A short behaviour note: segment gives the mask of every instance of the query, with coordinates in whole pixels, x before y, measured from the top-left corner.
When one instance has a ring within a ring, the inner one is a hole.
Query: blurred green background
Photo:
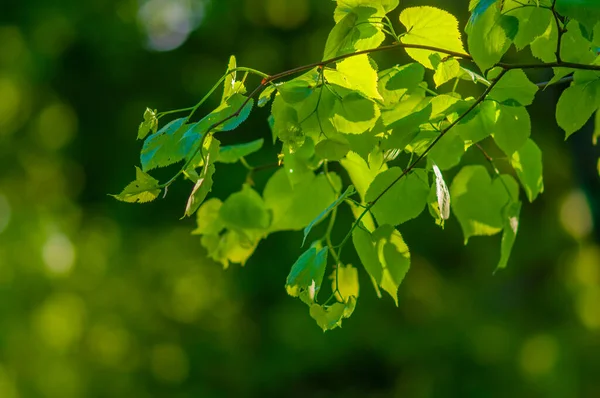
[[[591,146],[592,125],[566,142],[552,118],[560,87],[540,92],[532,108],[533,137],[543,149],[546,192],[535,204],[524,204],[519,235],[508,270],[491,275],[499,256],[500,237],[473,239],[467,248],[455,218],[441,231],[426,214],[400,228],[412,252],[412,267],[400,289],[399,309],[388,297],[378,301],[364,274],[359,306],[343,328],[324,334],[309,316],[306,306],[285,294],[284,279],[300,251],[301,233],[278,233],[264,241],[244,269],[234,266],[226,271],[206,258],[198,238],[190,235],[195,220],[180,220],[191,185],[182,181],[172,187],[167,198],[142,206],[117,202],[106,194],[118,192],[133,179],[141,142],[134,141],[145,106],[165,110],[193,105],[224,72],[230,54],[236,54],[239,64],[273,73],[320,59],[335,5],[327,0],[54,0],[7,0],[0,5],[0,397],[345,397],[600,397],[600,186],[596,168],[598,149]],[[222,138],[227,143],[270,137],[266,109],[260,109],[239,130]],[[246,176],[240,165],[219,165],[213,195],[223,198],[240,187]],[[425,3],[447,9],[467,22],[467,1],[429,0]],[[248,159],[253,164],[273,163],[277,149],[269,147]],[[408,59],[400,52],[375,56],[382,68]],[[335,232],[338,241],[348,229],[349,213]],[[486,162],[480,154],[468,152],[468,161]],[[528,50],[508,57],[532,60]],[[217,94],[204,110],[211,111],[220,99]],[[405,0],[401,7],[424,4],[419,0]],[[256,178],[259,190],[271,171]],[[532,77],[541,82],[551,76],[541,73]],[[461,84],[468,94],[481,89]]]

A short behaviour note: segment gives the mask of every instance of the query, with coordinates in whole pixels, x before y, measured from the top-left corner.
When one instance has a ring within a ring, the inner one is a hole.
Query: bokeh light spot
[[[20,89],[15,82],[7,78],[0,77],[0,93],[3,93],[0,97],[0,135],[12,132],[11,126],[17,117],[23,102],[23,96]]]
[[[43,247],[42,252],[44,263],[51,272],[57,274],[65,274],[71,271],[75,262],[75,248],[69,238],[65,235],[61,233],[54,233],[48,238]]]
[[[205,2],[202,0],[147,0],[140,8],[138,15],[138,21],[142,26],[147,36],[147,44],[150,49],[158,51],[170,51],[182,45],[187,39],[192,31],[199,26],[204,16]]]
[[[64,104],[55,103],[42,110],[37,121],[37,133],[41,143],[42,143],[49,149],[55,150],[60,148],[69,143],[76,133],[77,125],[77,118],[75,113],[72,108]]]
[[[589,329],[595,330],[600,329],[600,287],[590,287],[585,289],[579,293],[576,303],[576,310],[583,324]]]
[[[579,190],[571,192],[564,200],[560,209],[560,218],[563,228],[576,239],[581,239],[589,235],[593,228],[592,214],[590,208],[589,203],[584,193]]]
[[[151,368],[154,375],[158,380],[168,383],[179,384],[187,378],[189,366],[188,359],[184,351],[178,345],[170,344],[163,344],[153,347],[151,354]]]
[[[266,0],[266,13],[269,23],[277,27],[284,29],[293,29],[301,25],[308,19],[310,12],[309,2],[306,0],[288,0],[284,1],[280,0]]]
[[[37,311],[34,316],[34,327],[41,339],[50,347],[60,351],[65,351],[79,340],[81,336],[85,314],[85,304],[78,296],[67,293],[59,293],[49,297]]]
[[[541,334],[532,337],[523,344],[520,354],[520,366],[522,371],[526,374],[532,376],[539,376],[547,374],[553,370],[558,360],[559,348],[556,339],[552,336],[545,334]]]

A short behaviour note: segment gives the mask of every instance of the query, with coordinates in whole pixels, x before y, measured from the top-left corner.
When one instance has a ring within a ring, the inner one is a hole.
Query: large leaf
[[[499,1],[489,6],[475,21],[471,23],[467,30],[469,51],[479,68],[483,72],[499,62],[511,44],[518,31],[518,21],[516,17],[500,13]]]
[[[285,230],[300,230],[304,228],[330,205],[337,198],[324,173],[316,176],[311,172],[293,187],[284,170],[278,170],[268,181],[263,193],[266,206],[273,213],[273,221],[270,228],[270,232]],[[341,182],[338,175],[330,172],[330,176],[340,190]]]
[[[523,71],[519,69],[515,69],[507,71],[504,75],[497,83],[488,95],[488,98],[507,105],[522,106],[526,106],[531,105],[538,90],[538,88],[535,84],[531,82]]]
[[[511,158],[511,165],[513,166],[530,202],[533,202],[539,194],[543,192],[544,188],[543,179],[542,153],[534,141],[528,139],[524,146],[513,154]]]
[[[346,157],[340,161],[341,165],[345,168],[349,175],[352,182],[363,201],[365,200],[366,193],[369,187],[377,175],[381,172],[387,170],[387,166],[377,167],[373,167],[366,162],[361,156],[354,152],[349,152]]]
[[[361,262],[376,285],[380,287],[390,295],[398,306],[397,290],[403,280],[410,266],[410,253],[400,233],[389,225],[383,225],[372,233],[366,231],[362,224],[353,231],[353,241]]]
[[[181,118],[172,121],[155,133],[146,138],[142,149],[140,158],[143,172],[145,172],[155,168],[167,166],[178,162],[184,159],[187,154],[191,149],[191,145],[187,145],[181,140],[188,127],[186,124],[186,118]]]
[[[465,53],[458,27],[458,22],[453,15],[443,10],[428,6],[405,8],[400,15],[400,20],[407,30],[407,34],[401,37],[402,43],[429,46],[460,53]],[[406,49],[408,55],[429,69],[434,69],[430,56],[437,53],[428,50],[412,49]],[[447,57],[443,53],[441,57]]]
[[[384,14],[382,8],[374,7],[370,4],[362,4],[358,5],[349,5],[345,14],[338,19],[336,19],[337,23],[330,33],[326,42],[323,60],[327,60],[335,57],[353,53],[359,51],[378,47],[385,39],[385,35],[381,30],[381,19]]]
[[[365,54],[347,58],[337,63],[337,71],[341,73],[345,79],[347,83],[344,87],[358,91],[368,97],[374,99],[383,99],[381,95],[378,91],[377,83],[378,77],[377,72],[373,67],[367,54]]]
[[[399,225],[418,216],[426,206],[429,189],[426,173],[422,170],[416,170],[399,179],[403,172],[399,167],[393,167],[386,171],[379,174],[374,180],[367,191],[366,198],[366,202],[371,202],[379,198],[371,210],[379,224]]]
[[[453,212],[457,217],[462,228],[466,244],[471,236],[493,235],[501,231],[504,227],[503,210],[507,203],[511,200],[511,196],[518,197],[518,185],[511,176],[505,175],[492,181],[485,167],[480,165],[465,166],[455,177],[451,185],[450,190]]]
[[[495,142],[509,158],[516,151],[522,148],[531,134],[531,120],[525,107],[515,106],[498,105],[497,117],[493,135]]]
[[[266,229],[270,227],[271,223],[271,215],[262,197],[253,189],[249,186],[245,184],[242,190],[229,196],[222,205],[219,211],[220,217],[227,227],[234,229],[248,230],[257,229]]]
[[[337,101],[334,107],[333,114],[331,121],[338,132],[346,134],[360,134],[365,132],[374,127],[380,115],[380,111],[374,102],[364,97],[356,92],[351,92],[340,101]]]
[[[566,132],[566,137],[580,130],[590,118],[600,105],[600,77],[592,72],[577,72],[574,77],[574,83],[563,92],[558,101],[556,111],[556,117],[558,125]]]

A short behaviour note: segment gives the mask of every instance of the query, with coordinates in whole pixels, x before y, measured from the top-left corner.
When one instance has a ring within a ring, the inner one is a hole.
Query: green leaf
[[[471,236],[493,235],[501,231],[504,225],[504,220],[502,214],[504,206],[511,200],[507,187],[513,192],[518,192],[518,186],[512,177],[505,175],[492,181],[485,167],[480,165],[464,166],[455,177],[450,188],[450,192],[453,212],[457,217],[462,228],[466,244]]]
[[[294,108],[286,103],[280,95],[277,95],[272,106],[272,115],[274,122],[272,126],[273,134],[285,143],[288,143],[292,148],[301,147],[304,143],[305,138],[300,125],[297,112]]]
[[[337,6],[334,12],[334,19],[337,23],[350,12],[357,8],[368,7],[373,7],[377,12],[377,16],[381,17],[398,7],[399,3],[399,0],[336,0]]]
[[[181,140],[188,127],[186,124],[186,118],[181,118],[172,121],[166,125],[156,133],[149,136],[145,141],[143,145],[140,158],[142,169],[145,172],[158,167],[164,167],[178,162],[184,159],[191,148],[191,145],[187,145]]]
[[[310,315],[324,331],[335,329],[337,327],[341,327],[342,321],[345,318],[349,318],[352,314],[356,305],[356,297],[350,297],[348,303],[336,303],[330,306],[324,306],[316,304],[312,304],[310,307]]]
[[[551,10],[549,8],[532,5],[524,7],[520,1],[512,0],[505,0],[503,12],[515,17],[518,21],[518,31],[514,39],[514,43],[517,49],[520,50],[545,33],[546,29],[550,23],[555,23]]]
[[[563,36],[561,43],[560,55],[562,61],[587,64],[592,63],[596,57],[596,53],[592,49],[592,43],[584,37],[578,21],[570,21],[566,27],[566,31]]]
[[[523,71],[519,69],[513,69],[505,73],[505,74],[489,93],[488,98],[507,105],[515,105],[526,106],[531,105],[538,90],[538,88],[535,84],[531,82]]]
[[[388,292],[398,306],[397,291],[410,266],[410,254],[407,247],[402,238],[401,234],[390,225],[383,225],[373,232],[372,234],[364,229],[361,222],[358,227],[353,230],[353,242],[362,263],[376,285]]]
[[[207,197],[208,193],[212,190],[213,180],[212,178],[215,172],[215,168],[214,164],[219,154],[220,141],[211,136],[207,154],[203,157],[204,161],[203,168],[189,197],[187,202],[184,216],[189,216],[193,215]]]
[[[437,164],[441,170],[447,170],[458,165],[465,151],[465,143],[456,130],[451,129],[440,139],[430,151],[428,155],[428,160]],[[435,139],[440,134],[436,133],[431,140]]]
[[[504,220],[503,233],[501,243],[501,256],[496,270],[506,268],[517,234],[519,225],[519,218],[521,207],[521,202],[514,202],[509,204],[504,212]]]
[[[227,146],[223,146],[220,150],[218,155],[217,162],[226,163],[237,163],[240,159],[258,151],[261,149],[264,143],[264,139],[263,138],[257,140],[246,143]]]
[[[277,90],[285,102],[289,104],[294,104],[302,101],[308,98],[313,92],[320,80],[320,75],[315,67],[314,69],[298,77],[277,86]]]
[[[461,74],[460,63],[454,58],[450,58],[442,62],[439,62],[435,68],[434,80],[436,88],[447,82],[456,78]]]
[[[220,217],[228,228],[245,230],[260,229],[264,230],[269,228],[271,224],[271,215],[262,197],[253,189],[249,185],[245,184],[240,192],[234,193],[225,200],[219,211]]]
[[[302,146],[293,151],[290,145],[284,144],[282,149],[283,155],[283,165],[289,179],[293,186],[304,180],[305,176],[310,174],[320,166],[321,162],[315,154],[315,147],[311,138],[307,137]]]
[[[300,230],[304,228],[330,205],[337,198],[324,173],[316,176],[312,172],[304,176],[302,180],[292,187],[291,183],[284,170],[280,169],[268,181],[263,193],[266,206],[273,213],[273,219],[269,232],[288,230]],[[337,188],[341,190],[341,180],[335,173],[329,173]]]
[[[139,126],[137,139],[143,139],[151,132],[156,133],[158,128],[158,120],[156,115],[157,111],[155,110],[151,110],[150,108],[146,108],[143,116],[144,120]]]
[[[273,93],[277,90],[275,85],[269,85],[262,91],[259,97],[257,105],[261,108],[265,106],[271,101]]]
[[[338,72],[342,74],[347,83],[342,87],[344,87],[358,91],[366,96],[366,97],[374,99],[383,99],[381,95],[378,91],[378,77],[377,73],[372,64],[367,54],[347,58],[337,63],[336,67]]]
[[[398,305],[398,289],[410,267],[410,252],[400,233],[390,225],[383,225],[371,234],[377,242],[378,253],[383,269],[382,279],[380,284],[381,288],[387,292],[394,300],[397,307]]]
[[[290,272],[287,278],[285,287],[288,294],[294,297],[298,297],[305,303],[309,305],[315,302],[319,291],[321,287],[327,263],[328,248],[326,247],[319,250],[315,247],[311,247],[299,257],[292,267]]]
[[[375,287],[380,285],[383,275],[383,267],[379,259],[377,249],[373,240],[370,232],[368,232],[361,221],[358,225],[352,232],[352,238],[353,244],[360,259],[363,266],[369,275],[374,281]]]
[[[399,225],[418,216],[426,206],[429,187],[426,174],[423,170],[416,170],[400,178],[404,171],[397,167],[393,167],[386,171],[379,174],[374,180],[367,191],[366,198],[366,202],[372,202],[379,198],[371,210],[379,224]],[[382,197],[379,196],[385,191]],[[389,186],[391,187],[386,191]]]
[[[217,198],[211,198],[202,203],[196,214],[196,218],[197,228],[191,233],[194,235],[217,235],[226,227],[219,216],[219,211],[222,205],[222,201]]]
[[[225,79],[224,84],[224,89],[221,102],[222,104],[226,102],[228,98],[232,96],[235,92],[236,84],[236,72],[228,73],[232,70],[236,69],[237,65],[235,56],[231,55],[230,57],[226,73],[228,74]]]
[[[496,121],[497,106],[495,102],[491,101],[485,101],[480,104],[466,117],[458,124],[453,129],[461,138],[466,144],[476,143],[488,137],[493,131]]]
[[[467,31],[469,52],[473,57],[475,62],[482,72],[484,72],[491,67],[500,61],[502,57],[508,49],[518,30],[518,20],[513,16],[501,14],[500,9],[497,2],[485,10],[477,20],[472,23]]]
[[[111,195],[120,201],[132,203],[144,203],[149,202],[157,198],[161,191],[159,185],[159,181],[155,179],[136,166],[136,180],[127,185],[121,193],[117,195]]]
[[[531,134],[531,121],[527,110],[523,107],[508,106],[499,104],[498,107],[496,124],[493,131],[493,136],[496,143],[505,154],[510,157],[516,151],[522,148]]]
[[[541,60],[546,63],[556,62],[556,52],[558,37],[558,29],[554,20],[552,20],[547,26],[545,31],[530,44],[530,48],[533,56]]]
[[[374,127],[380,115],[380,111],[375,103],[356,92],[352,92],[344,97],[341,101],[337,101],[335,104],[331,121],[336,130],[345,134],[360,134],[365,132]]]
[[[417,63],[412,63],[401,66],[398,66],[379,72],[378,90],[383,98],[383,107],[386,109],[391,109],[404,98],[406,94],[419,88],[419,84],[423,82],[425,70],[423,66]],[[424,91],[421,89],[417,90],[423,94],[419,97],[424,97]]]
[[[332,210],[340,205],[344,201],[348,198],[356,193],[355,188],[351,185],[347,187],[345,192],[343,193],[314,219],[310,223],[304,230],[304,235],[302,243],[302,246],[304,246],[306,239],[310,233],[313,227],[324,219]]]
[[[578,20],[582,23],[591,31],[600,18],[600,4],[595,0],[556,0],[556,9],[561,15]]]
[[[244,265],[249,258],[254,252],[260,240],[259,237],[250,236],[246,231],[228,230],[221,234],[211,234],[203,235],[201,239],[201,244],[207,250],[209,258],[221,263],[226,270],[230,263],[234,263]]]
[[[345,136],[341,135],[335,135],[328,138],[318,143],[315,147],[315,154],[320,158],[324,160],[334,161],[338,161],[345,157],[350,150],[350,144],[348,140]]]
[[[556,109],[556,117],[558,125],[566,132],[566,138],[581,129],[600,105],[600,79],[588,81],[576,81],[571,86],[564,90],[558,101]]]
[[[513,154],[511,158],[511,165],[514,168],[530,202],[533,202],[539,194],[543,192],[544,188],[543,179],[543,174],[542,153],[534,141],[528,139],[524,146]]]
[[[363,158],[354,152],[349,152],[346,157],[340,161],[341,165],[345,168],[349,175],[352,182],[363,201],[365,200],[366,193],[369,187],[377,175],[381,172],[387,170],[386,166],[374,168],[371,168]]]
[[[385,39],[385,35],[381,30],[381,19],[384,14],[382,8],[373,7],[372,4],[362,4],[359,6],[349,6],[346,13],[338,19],[336,17],[336,25],[329,34],[325,47],[323,59],[324,61],[335,57],[353,53],[362,50],[377,48]]]
[[[332,281],[332,291],[336,292],[336,298],[339,302],[346,303],[352,298],[350,297],[359,298],[359,289],[358,270],[350,265],[350,264],[345,267],[341,264],[335,268],[333,274],[329,277]]]
[[[402,43],[429,46],[460,53],[465,53],[458,27],[458,21],[453,15],[443,10],[433,7],[425,6],[423,7],[413,7],[404,9],[400,15],[400,22],[407,28],[407,33],[400,39]],[[430,69],[434,69],[430,57],[434,54],[440,54],[428,50],[412,49],[406,49],[408,55],[424,66]],[[447,57],[443,53],[440,57]]]

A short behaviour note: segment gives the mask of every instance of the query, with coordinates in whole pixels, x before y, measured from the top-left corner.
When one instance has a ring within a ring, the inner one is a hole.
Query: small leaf
[[[359,296],[359,287],[358,270],[350,265],[344,266],[340,264],[335,269],[333,273],[330,277],[332,281],[332,291],[336,292],[336,298],[339,302],[346,303],[349,301],[351,297],[358,298]]]
[[[139,126],[137,139],[143,139],[151,132],[156,133],[158,126],[158,118],[157,120],[156,110],[151,110],[150,108],[146,108],[143,116],[144,120]]]
[[[319,250],[315,247],[311,247],[299,257],[292,267],[290,272],[287,278],[285,287],[288,294],[294,297],[299,297],[304,303],[309,304],[314,303],[321,287],[327,263],[328,249],[326,247]]]
[[[521,207],[521,202],[513,202],[508,205],[504,213],[504,219],[503,234],[501,242],[501,256],[496,270],[506,268],[517,234],[519,225],[519,218]]]
[[[144,203],[149,202],[157,198],[161,191],[159,185],[159,181],[155,179],[148,174],[142,171],[140,168],[136,167],[136,180],[127,185],[121,193],[117,195],[111,195],[117,199],[117,200],[132,203]]]
[[[258,151],[261,149],[264,143],[264,139],[261,138],[257,140],[246,143],[227,146],[221,147],[218,157],[216,160],[217,162],[226,163],[237,163],[240,159]]]
[[[190,195],[187,202],[184,216],[189,216],[193,215],[207,197],[208,193],[212,190],[213,180],[212,178],[215,172],[215,168],[214,163],[218,156],[220,143],[216,138],[210,137],[206,154],[199,153],[199,157],[203,157],[204,164],[202,170]]]
[[[271,99],[273,94],[276,90],[276,86],[274,85],[269,85],[262,91],[259,97],[257,105],[262,108],[263,107],[269,103],[267,102],[271,101]]]
[[[236,79],[236,72],[229,73],[231,71],[236,69],[237,65],[235,56],[231,55],[229,61],[227,71],[228,74],[224,82],[224,89],[222,98],[221,103],[225,103],[230,96],[235,93]]]
[[[435,68],[434,80],[436,88],[449,81],[456,78],[460,75],[461,71],[459,62],[454,58],[451,58],[439,63]]]
[[[313,227],[321,221],[335,208],[348,198],[356,193],[354,188],[351,184],[344,193],[343,193],[332,203],[322,212],[314,219],[311,222],[304,230],[304,237],[302,242],[302,246],[304,246],[306,239],[310,233]]]
[[[356,303],[356,298],[352,296],[347,303],[336,303],[330,306],[324,306],[316,304],[312,304],[310,307],[310,315],[324,331],[335,329],[337,327],[341,327],[342,319],[350,317],[355,309]]]
[[[576,82],[568,88],[564,90],[558,101],[556,109],[556,117],[558,125],[566,132],[566,139],[572,134],[580,130],[591,117],[598,108],[600,104],[600,79],[593,81]]]

